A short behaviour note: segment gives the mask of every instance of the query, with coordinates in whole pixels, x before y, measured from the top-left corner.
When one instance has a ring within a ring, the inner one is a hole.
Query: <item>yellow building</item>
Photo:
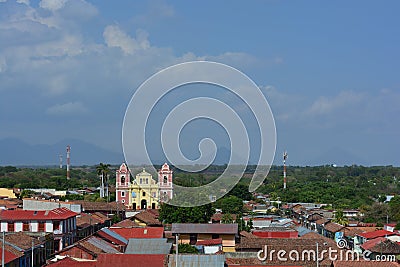
[[[0,188],[0,198],[17,198],[13,190],[14,189]]]
[[[129,189],[130,194],[129,195],[129,206],[134,207],[137,209],[145,209],[150,208],[154,209],[159,208],[159,187],[156,181],[153,179],[151,174],[146,172],[144,168],[143,171],[137,174],[135,179],[131,185]]]

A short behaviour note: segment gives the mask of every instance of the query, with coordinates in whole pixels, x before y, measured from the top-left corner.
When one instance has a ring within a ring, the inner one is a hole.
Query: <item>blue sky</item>
[[[400,165],[400,126],[398,118],[400,114],[400,32],[399,1],[319,1],[172,1],[110,1],[56,0],[28,1],[0,0],[0,139],[11,137],[33,144],[50,144],[69,138],[79,139],[116,152],[121,151],[121,129],[124,112],[135,89],[146,79],[160,69],[178,63],[193,60],[210,60],[228,64],[244,72],[258,84],[267,98],[276,120],[278,142],[276,163],[280,164],[282,151],[288,149],[288,164],[331,164]],[[218,130],[210,130],[218,135]]]

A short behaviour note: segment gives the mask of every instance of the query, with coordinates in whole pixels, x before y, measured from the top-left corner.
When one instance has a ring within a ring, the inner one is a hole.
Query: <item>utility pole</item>
[[[284,187],[282,188],[286,189],[287,188],[286,181],[287,183],[286,178],[286,160],[288,155],[286,151],[283,154],[283,165],[284,169],[283,173],[284,177]]]
[[[103,198],[105,196],[104,191],[104,174],[102,171],[101,176],[101,182],[100,197]]]
[[[176,234],[176,267],[178,267],[178,246],[179,238],[178,234]]]
[[[2,231],[2,267],[6,266],[5,265],[5,258],[4,260],[5,254],[5,231]]]
[[[70,178],[70,154],[71,148],[69,144],[67,147],[67,151],[66,149],[67,153],[67,180],[71,179]]]
[[[34,265],[34,240],[32,237],[32,241],[31,256],[31,267],[35,266]]]

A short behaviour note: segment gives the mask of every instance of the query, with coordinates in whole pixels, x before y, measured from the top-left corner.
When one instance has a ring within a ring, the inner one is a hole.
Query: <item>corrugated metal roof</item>
[[[125,251],[125,254],[169,254],[171,249],[172,245],[171,243],[167,243],[167,239],[165,238],[144,239],[138,238],[140,239],[133,238],[129,239],[128,244]]]
[[[91,244],[99,248],[106,253],[120,253],[118,250],[113,247],[107,242],[101,239],[94,237],[87,239],[86,241]]]
[[[183,267],[224,267],[225,259],[225,255],[197,255],[179,254],[178,257],[178,266]],[[168,267],[174,267],[176,263],[175,262],[176,255],[171,255],[170,254],[169,259]]]
[[[172,226],[172,232],[173,234],[178,233],[178,234],[187,233],[187,234],[194,233],[199,233],[220,234],[234,234],[238,233],[238,225],[236,224],[191,224],[177,223],[173,223]]]
[[[300,237],[308,233],[313,232],[313,231],[307,228],[303,227],[299,227],[297,228],[298,234]]]
[[[117,233],[107,228],[103,228],[99,231],[101,231],[110,236],[124,243],[125,244],[129,243],[128,242],[128,240]]]

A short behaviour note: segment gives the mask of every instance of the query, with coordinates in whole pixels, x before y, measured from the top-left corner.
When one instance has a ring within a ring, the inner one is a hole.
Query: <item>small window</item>
[[[163,182],[165,185],[168,181],[167,177],[168,176],[164,175],[164,180]]]
[[[212,234],[212,239],[218,239],[219,238],[219,234]]]
[[[125,191],[121,191],[121,197],[125,197]]]
[[[14,222],[8,222],[8,232],[14,232],[15,227],[14,226]]]
[[[140,184],[144,183],[143,182],[142,178],[140,178]]]
[[[124,203],[125,203],[125,199],[122,199],[121,202]]]
[[[121,179],[121,183],[124,184],[125,182],[125,176],[122,176]]]
[[[197,242],[197,234],[190,234],[190,245],[195,245]]]
[[[146,184],[148,184],[148,178],[146,178]]]
[[[144,198],[146,196],[146,192],[143,192],[142,195]]]

